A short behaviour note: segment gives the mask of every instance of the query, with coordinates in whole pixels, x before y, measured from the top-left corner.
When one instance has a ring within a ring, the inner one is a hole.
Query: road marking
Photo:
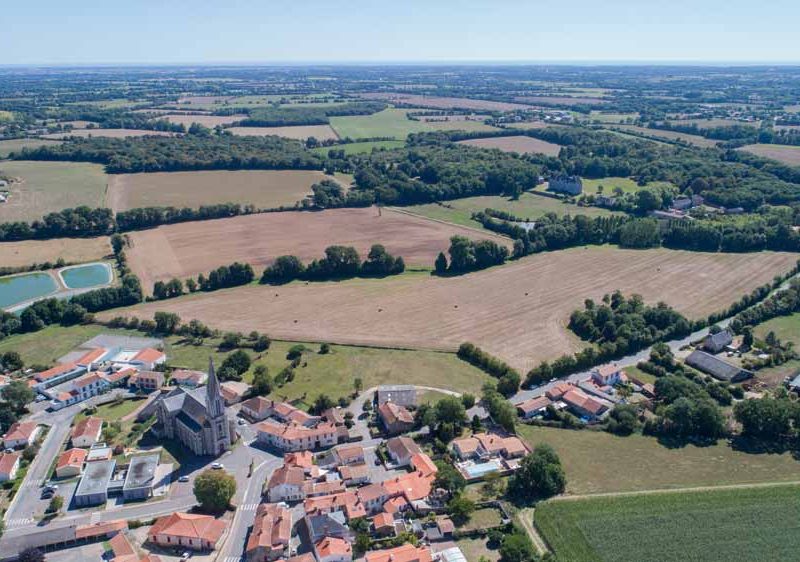
[[[245,504],[241,505],[239,509],[242,511],[255,511],[258,507],[259,503],[248,503],[250,504]]]
[[[12,519],[7,522],[7,527],[12,528],[28,525],[33,523],[36,521],[32,518],[15,518],[17,519]]]
[[[242,561],[242,557],[230,556],[229,556],[224,559],[224,562],[240,562]]]

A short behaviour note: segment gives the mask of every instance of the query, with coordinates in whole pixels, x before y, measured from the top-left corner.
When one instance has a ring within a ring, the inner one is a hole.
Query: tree
[[[242,334],[237,332],[226,332],[223,337],[220,343],[220,348],[225,349],[233,349],[237,347],[241,344],[242,338]]]
[[[328,395],[324,394],[318,395],[313,404],[311,410],[313,414],[318,415],[327,410],[335,407],[335,403]]]
[[[234,477],[223,470],[218,470],[208,469],[199,475],[195,480],[193,489],[195,497],[200,505],[201,509],[209,513],[221,513],[227,509],[236,491],[236,481]]]
[[[253,347],[254,351],[259,352],[259,353],[268,350],[271,345],[271,340],[268,336],[264,335],[259,335],[253,343]]]
[[[157,311],[154,316],[156,331],[161,334],[168,335],[174,333],[180,324],[180,317],[176,314],[167,312]]]
[[[501,562],[531,562],[538,559],[535,549],[529,537],[523,532],[516,530],[514,532],[505,536],[500,548]]]
[[[460,493],[456,495],[448,502],[447,507],[448,512],[453,520],[458,525],[462,525],[469,521],[471,515],[475,509],[475,503],[464,495]]]
[[[371,545],[371,539],[368,533],[361,532],[357,533],[355,542],[353,546],[354,554],[359,557],[368,551]]]
[[[458,397],[452,396],[447,396],[438,401],[435,408],[436,419],[440,424],[445,423],[449,423],[454,425],[461,426],[466,421],[466,413],[463,402]]]
[[[285,283],[301,277],[305,271],[305,267],[297,257],[292,255],[285,255],[277,257],[272,265],[266,268],[263,273],[261,279],[261,283]]]
[[[737,403],[734,408],[735,419],[742,424],[744,435],[771,441],[787,436],[789,432],[791,419],[796,406],[787,399],[762,398],[760,399],[749,399]]]
[[[0,358],[0,365],[5,369],[9,371],[14,371],[22,369],[24,365],[24,363],[19,353],[15,351],[8,351],[3,354]]]
[[[461,398],[463,405],[467,410],[471,408],[475,405],[476,400],[474,395],[468,393],[464,393]]]
[[[225,369],[230,369],[234,371],[239,375],[241,375],[248,371],[251,365],[251,361],[250,357],[246,351],[240,349],[233,352],[226,357],[222,363],[220,370],[221,371]]]
[[[37,548],[32,547],[23,550],[19,554],[17,558],[18,562],[45,562],[45,555],[41,550]]]
[[[55,495],[51,500],[46,510],[47,513],[52,514],[56,514],[62,509],[64,502],[63,497],[59,495]]]
[[[509,482],[509,495],[513,498],[528,501],[540,498],[546,498],[564,492],[566,485],[566,476],[558,456],[552,447],[546,444],[540,444],[535,447],[533,452],[524,457],[520,464],[520,468],[514,473]]]
[[[363,381],[361,377],[356,377],[353,382],[354,389],[356,393],[360,393],[363,388]]]
[[[745,326],[742,331],[743,338],[742,341],[742,345],[744,349],[751,349],[754,342],[754,337],[752,327],[748,326]]]
[[[273,390],[273,381],[266,366],[262,365],[257,365],[254,371],[254,375],[252,388],[255,395],[262,396],[268,395]]]
[[[437,257],[435,261],[435,270],[437,274],[442,275],[446,273],[448,266],[448,262],[446,257],[444,253],[440,252]]]
[[[15,412],[19,413],[24,411],[27,404],[33,401],[35,397],[34,391],[22,380],[13,380],[2,389],[2,398],[12,407]]]
[[[330,344],[326,343],[321,343],[319,353],[322,354],[329,354],[331,350],[331,348]]]
[[[629,404],[624,404],[620,403],[615,406],[609,414],[609,420],[606,427],[607,431],[620,435],[630,435],[638,428],[638,415],[635,407]]]
[[[434,486],[448,491],[451,495],[455,495],[462,491],[466,486],[466,481],[462,475],[449,463],[441,461],[434,461],[438,469],[435,477]]]

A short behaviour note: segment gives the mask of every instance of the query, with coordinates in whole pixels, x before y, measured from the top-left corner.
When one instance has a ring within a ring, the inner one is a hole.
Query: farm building
[[[569,176],[564,175],[550,177],[547,190],[549,191],[571,195],[581,195],[583,188],[583,184],[581,178],[578,176]]]
[[[733,340],[732,335],[728,330],[723,330],[711,335],[706,336],[703,342],[703,349],[711,353],[718,353],[725,349],[725,347],[731,344]]]
[[[417,402],[416,388],[412,385],[385,385],[378,387],[377,394],[377,401],[379,406],[387,402],[391,402],[404,407],[415,406]]]
[[[724,361],[708,353],[699,350],[695,350],[686,358],[685,362],[689,365],[719,380],[727,382],[739,382],[750,378],[754,375],[752,372]]]

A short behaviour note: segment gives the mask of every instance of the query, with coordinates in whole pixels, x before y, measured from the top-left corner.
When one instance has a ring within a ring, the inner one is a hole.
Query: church
[[[230,449],[236,437],[236,423],[226,415],[225,406],[212,360],[210,359],[207,385],[189,390],[179,387],[162,397],[157,408],[157,422],[154,431],[163,438],[176,440],[199,456],[217,456]]]

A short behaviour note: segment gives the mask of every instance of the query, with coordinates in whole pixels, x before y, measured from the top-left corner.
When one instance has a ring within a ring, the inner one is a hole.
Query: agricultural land
[[[213,115],[200,115],[178,114],[166,114],[159,117],[159,119],[165,119],[176,124],[182,124],[188,129],[193,123],[197,123],[206,127],[213,128],[217,126],[231,124],[246,118],[246,114],[238,114],[221,116]]]
[[[526,136],[512,136],[510,137],[496,137],[480,139],[473,139],[460,141],[460,144],[482,148],[493,149],[498,149],[505,152],[530,153],[538,153],[550,156],[557,157],[561,148],[559,145]]]
[[[632,125],[613,125],[613,127],[624,132],[631,132],[650,137],[661,138],[674,141],[679,140],[702,148],[706,148],[716,146],[717,141],[696,135],[666,130],[648,128]]]
[[[432,96],[400,93],[370,93],[359,96],[365,99],[380,99],[397,103],[435,109],[466,109],[496,111],[509,111],[517,109],[525,109],[529,107],[524,104],[500,102],[488,100],[481,100],[466,98]]]
[[[791,146],[771,144],[757,144],[744,146],[740,149],[762,157],[773,159],[788,165],[795,166],[800,166],[800,146]]]
[[[497,129],[477,121],[450,121],[426,122],[407,119],[408,109],[401,109],[389,108],[374,114],[363,116],[330,117],[331,126],[340,138],[361,139],[365,138],[390,137],[400,140],[405,139],[410,133],[416,133],[443,130],[492,131]]]
[[[0,158],[6,158],[10,153],[19,151],[25,148],[36,148],[48,145],[58,144],[58,141],[54,141],[39,139],[13,139],[9,140],[4,140],[0,141]]]
[[[311,150],[320,154],[327,155],[329,151],[333,149],[338,150],[343,150],[346,155],[366,153],[371,153],[373,149],[384,149],[389,150],[403,147],[405,143],[402,141],[391,140],[387,141],[375,141],[357,142],[338,145],[330,147],[318,147]]]
[[[97,237],[95,238],[67,238],[5,242],[0,243],[0,263],[4,267],[21,267],[48,262],[53,263],[60,259],[68,263],[79,263],[97,260],[107,256],[112,252],[108,237]]]
[[[77,129],[67,132],[49,134],[41,136],[42,138],[59,140],[71,137],[80,137],[84,138],[91,137],[122,138],[148,136],[171,136],[174,134],[169,132],[144,129],[110,129],[93,128],[89,129]]]
[[[319,141],[332,140],[339,140],[336,132],[328,125],[305,125],[303,126],[261,127],[231,127],[226,130],[233,134],[241,136],[268,136],[273,135],[292,139],[305,140],[312,136]]]

